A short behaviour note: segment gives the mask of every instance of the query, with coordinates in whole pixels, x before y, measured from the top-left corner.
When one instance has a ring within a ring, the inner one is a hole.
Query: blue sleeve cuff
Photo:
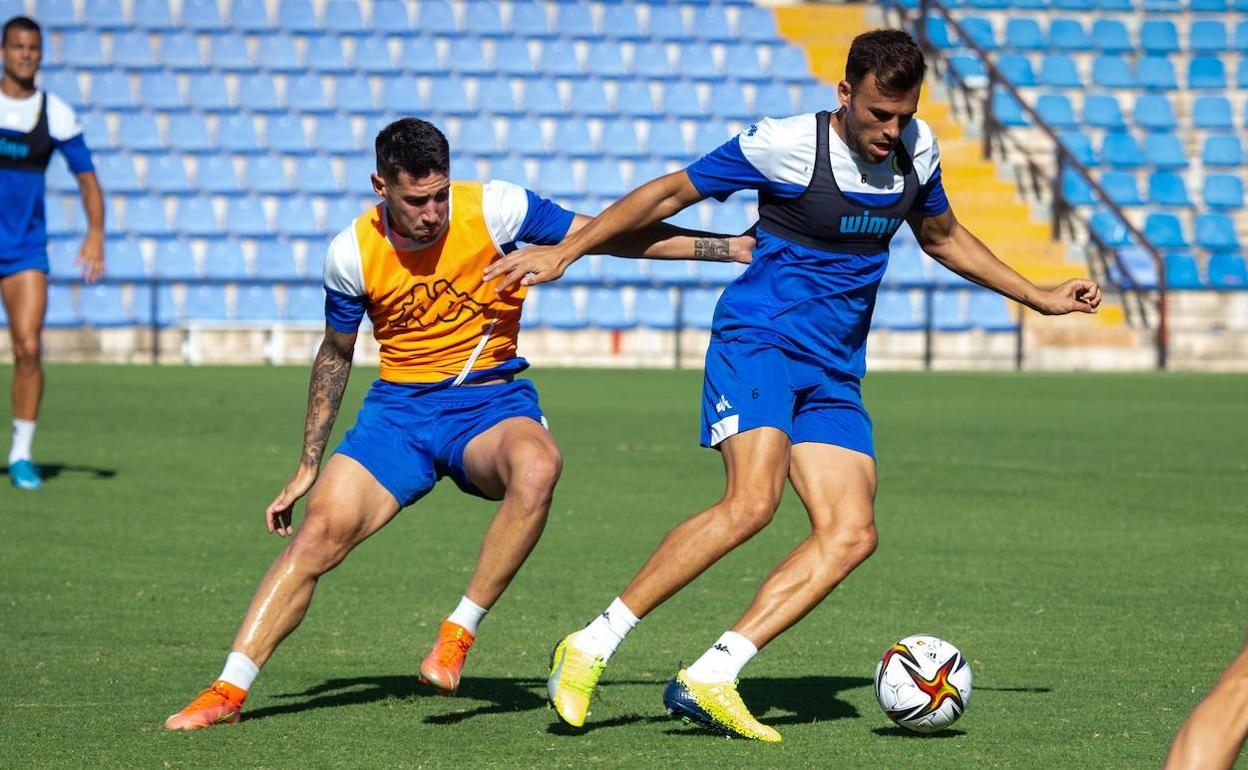
[[[366,311],[366,298],[350,296],[326,287],[325,315],[327,322],[335,331],[346,334],[357,332]]]
[[[76,175],[83,173],[95,171],[90,152],[81,133],[61,143],[54,143],[54,147],[62,153],[72,174]]]
[[[926,216],[939,216],[948,210],[950,206],[943,188],[941,167],[937,166],[928,182],[921,187],[918,195],[911,210],[919,211]]]
[[[769,184],[769,180],[746,159],[740,147],[739,137],[735,137],[693,163],[686,170],[691,182],[701,195],[723,201],[735,192],[744,189],[761,189]]]
[[[566,235],[574,218],[574,213],[531,191],[526,189],[528,203],[526,215],[516,234],[515,240],[538,245],[551,245],[559,243]]]

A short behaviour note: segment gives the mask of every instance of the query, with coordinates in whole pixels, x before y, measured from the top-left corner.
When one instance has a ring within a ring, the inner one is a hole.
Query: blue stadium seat
[[[1248,19],[1243,19],[1236,23],[1234,34],[1233,49],[1241,54],[1248,53]]]
[[[462,151],[473,155],[489,157],[505,153],[499,142],[492,119],[478,117],[464,120],[460,125],[459,133],[455,146]]]
[[[669,173],[668,162],[656,159],[646,159],[634,163],[632,168],[627,177],[629,188],[636,188],[649,181],[664,176]]]
[[[782,84],[774,83],[763,83],[756,87],[752,109],[752,116],[756,118],[766,116],[781,117],[793,114],[793,104],[788,88]]]
[[[35,4],[35,16],[42,25],[50,29],[63,30],[72,30],[80,27],[80,23],[71,0],[38,0]]]
[[[1143,56],[1136,61],[1136,81],[1140,87],[1155,90],[1173,90],[1179,88],[1173,65],[1167,57],[1161,56]]]
[[[1226,135],[1210,135],[1205,138],[1202,150],[1202,164],[1206,166],[1223,167],[1240,167],[1243,163],[1243,151],[1239,136],[1232,134]]]
[[[687,30],[683,14],[682,6],[678,4],[651,5],[648,31],[650,38],[660,41],[685,43],[693,39],[693,35]]]
[[[1152,18],[1143,20],[1139,29],[1139,45],[1146,53],[1165,55],[1179,52],[1181,48],[1179,43],[1177,29],[1173,21],[1167,20]]]
[[[1059,139],[1067,151],[1071,153],[1078,162],[1088,167],[1095,167],[1100,165],[1101,159],[1093,147],[1090,137],[1082,131],[1066,131],[1059,134]]]
[[[947,50],[960,47],[954,40],[951,32],[945,19],[935,14],[928,14],[926,36],[930,44],[938,48]]]
[[[429,82],[429,88],[427,103],[431,112],[437,114],[460,117],[477,114],[476,108],[470,107],[463,81],[458,78],[432,78]]]
[[[1242,56],[1239,61],[1236,68],[1236,87],[1240,89],[1248,89],[1248,56]]]
[[[235,299],[235,320],[247,322],[277,322],[281,317],[277,301],[275,287],[252,285],[250,286],[239,286]]]
[[[710,45],[705,43],[695,42],[680,46],[677,58],[676,69],[683,77],[701,80],[719,80],[723,78],[715,64]]]
[[[193,285],[187,287],[183,306],[182,321],[223,321],[228,319],[227,303],[224,285]]]
[[[1090,43],[1095,50],[1104,54],[1122,54],[1132,51],[1134,47],[1124,23],[1117,19],[1098,19],[1093,22],[1090,37]]]
[[[597,255],[586,255],[571,264],[565,271],[559,282],[564,285],[583,284],[598,284],[602,282],[597,267]]]
[[[619,44],[612,40],[594,42],[590,45],[587,55],[587,75],[599,78],[621,78],[627,76],[629,71],[625,65]]]
[[[648,147],[649,154],[664,158],[677,158],[688,159],[690,154],[686,147],[685,142],[680,124],[675,122],[652,122],[650,128]]]
[[[1185,151],[1182,143],[1177,135],[1168,133],[1146,134],[1144,153],[1148,164],[1160,169],[1175,169],[1186,168],[1188,163]]]
[[[744,92],[741,86],[736,83],[723,82],[714,84],[711,88],[709,105],[710,113],[721,118],[732,120],[751,120],[755,115],[746,105]]]
[[[369,36],[360,38],[356,41],[353,55],[351,61],[352,66],[362,74],[387,75],[393,74],[396,68],[391,54],[386,39],[379,36]]]
[[[1132,89],[1136,87],[1136,79],[1126,58],[1119,55],[1099,55],[1094,58],[1092,65],[1092,80],[1094,85],[1102,88],[1119,89]],[[1066,84],[1068,88],[1072,84]]]
[[[269,32],[272,28],[272,24],[269,19],[264,0],[232,0],[229,4],[229,23],[231,27],[242,32],[256,33],[261,32]]]
[[[697,88],[693,83],[686,81],[677,81],[664,85],[661,109],[668,117],[680,119],[699,119],[704,113],[701,107]]]
[[[321,78],[315,75],[303,75],[287,79],[285,101],[289,109],[299,112],[315,114],[333,112],[327,101]]]
[[[112,61],[114,65],[131,71],[149,71],[159,69],[148,33],[130,30],[113,32],[113,40]]]
[[[1010,93],[998,89],[993,95],[992,109],[995,119],[1004,126],[1017,127],[1029,125],[1029,121],[1018,102]]]
[[[120,118],[118,135],[121,140],[119,148],[135,152],[155,152],[164,150],[164,143],[161,137],[154,117],[148,113],[136,112],[134,113],[123,113]]]
[[[959,22],[964,33],[970,41],[986,51],[994,51],[999,47],[997,42],[992,24],[987,18],[975,16],[964,16]]]
[[[1005,29],[1005,47],[1018,51],[1042,51],[1047,49],[1048,42],[1037,20],[1029,17],[1021,18],[1008,18]]]
[[[334,82],[332,106],[345,112],[356,115],[368,115],[379,114],[382,110],[378,107],[373,95],[371,85],[367,79],[358,75],[338,77]]]
[[[604,118],[614,115],[614,111],[608,105],[606,94],[601,81],[589,79],[575,79],[571,84],[570,110],[585,116],[597,118]]]
[[[48,328],[67,328],[81,325],[82,320],[74,303],[72,287],[54,284],[48,287],[46,312],[44,323]]]
[[[589,161],[586,166],[585,181],[585,190],[588,195],[604,198],[615,199],[621,197],[627,191],[617,161],[610,159],[598,158]]]
[[[724,51],[724,59],[726,67],[726,75],[737,81],[757,83],[770,82],[774,79],[762,68],[758,57],[756,44],[742,43],[733,45],[726,45]]]
[[[996,65],[1004,77],[1015,87],[1028,87],[1037,85],[1038,81],[1035,75],[1029,58],[1021,54],[1002,54],[997,58]]]
[[[276,195],[291,192],[291,187],[286,175],[281,158],[269,155],[258,155],[247,158],[244,176],[244,182],[249,192]]]
[[[95,74],[92,81],[90,100],[95,108],[116,111],[138,110],[127,76],[123,72],[115,71],[106,71]]]
[[[208,63],[212,68],[224,71],[238,72],[249,71],[254,69],[246,39],[241,33],[226,33],[209,37],[209,48]]]
[[[512,13],[510,21],[510,31],[518,37],[538,38],[542,39],[554,37],[558,34],[551,29],[545,5],[541,3],[517,3],[512,5]]]
[[[1051,7],[1056,10],[1087,12],[1092,11],[1095,7],[1095,0],[1052,0]]]
[[[656,42],[642,42],[635,45],[632,65],[633,71],[636,76],[654,79],[670,79],[678,77],[678,72],[674,71],[670,64],[666,47]]]
[[[203,112],[229,112],[234,109],[230,102],[224,78],[219,73],[194,73],[189,76],[186,93],[194,96],[193,101],[196,109]]]
[[[890,289],[882,289],[877,293],[876,302],[872,319],[872,324],[878,328],[896,331],[916,331],[923,328],[923,324],[917,319],[909,292],[904,290]]]
[[[543,140],[540,124],[532,118],[524,118],[508,121],[504,146],[514,154],[533,157],[544,157],[552,154]]]
[[[160,242],[156,249],[154,261],[154,273],[156,277],[172,280],[183,279],[191,279],[199,277],[196,261],[190,245],[187,241],[179,239],[168,239]]]
[[[1221,288],[1248,288],[1248,267],[1240,254],[1235,252],[1218,252],[1211,255],[1207,267],[1210,286]]]
[[[632,118],[645,118],[649,119],[658,118],[661,114],[656,105],[648,83],[641,80],[621,81],[617,99],[617,108],[621,116]]]
[[[1086,34],[1082,23],[1077,20],[1068,18],[1054,18],[1050,23],[1048,33],[1049,47],[1054,50],[1069,52],[1078,52],[1090,50],[1092,46]]]
[[[1158,171],[1149,175],[1148,183],[1149,193],[1149,202],[1159,206],[1188,207],[1192,205],[1187,189],[1184,177],[1177,173],[1166,171]]]
[[[740,9],[738,21],[738,34],[741,39],[750,42],[774,42],[781,39],[777,30],[774,11],[769,8],[757,7],[753,5],[747,5]]]
[[[176,29],[172,19],[169,0],[134,0],[131,12],[133,23],[140,28],[155,32],[164,32]]]
[[[1041,85],[1056,88],[1083,88],[1083,82],[1078,72],[1074,59],[1064,54],[1045,54],[1042,59],[1039,81]],[[1094,63],[1094,79],[1097,67]],[[1098,56],[1098,61],[1103,58]]]
[[[144,192],[144,188],[139,181],[132,158],[128,155],[122,154],[97,155],[94,159],[95,168],[102,188],[110,193],[127,195]]]
[[[217,143],[220,148],[228,152],[240,154],[254,154],[262,152],[255,129],[254,120],[251,115],[244,113],[231,113],[221,116],[218,122],[217,131]]]
[[[278,0],[277,27],[289,33],[304,34],[317,33],[322,32],[314,8],[310,0]],[[358,5],[355,10],[358,18]]]
[[[591,287],[588,291],[586,302],[586,323],[593,328],[616,330],[625,330],[635,328],[637,324],[626,311],[621,290],[613,288]]]
[[[207,126],[203,116],[195,113],[170,114],[167,126],[170,149],[191,154],[209,152],[215,152],[216,146],[209,136]]]
[[[60,193],[78,191],[77,180],[70,172],[63,157],[58,154],[54,154],[50,160],[45,177],[46,189],[51,192]]]
[[[1172,131],[1178,126],[1169,100],[1164,95],[1156,94],[1143,94],[1137,97],[1133,114],[1136,125],[1149,131]]]
[[[1036,101],[1035,108],[1041,119],[1052,128],[1058,129],[1073,128],[1079,125],[1072,106],[1066,94],[1042,94]]]
[[[262,206],[258,199],[242,197],[229,199],[226,216],[226,228],[228,232],[240,237],[270,237],[272,233]]]
[[[648,283],[649,279],[643,271],[643,262],[639,260],[607,256],[602,256],[599,263],[602,280],[610,285],[639,285]]]
[[[554,81],[547,79],[533,79],[525,81],[521,106],[529,113],[543,117],[560,117],[564,114],[564,110],[561,99]]]
[[[275,240],[257,242],[254,263],[254,277],[273,280],[289,280],[299,278],[295,257],[291,246],[288,242]]]
[[[91,327],[102,328],[131,326],[136,322],[133,315],[126,305],[122,287],[114,285],[95,285],[81,287],[79,295],[79,303],[82,321]]]
[[[451,40],[448,62],[451,70],[466,75],[482,75],[492,73],[493,69],[488,65],[485,58],[484,49],[480,40],[474,37],[461,37]]]
[[[733,262],[696,262],[695,267],[696,277],[700,283],[708,285],[725,285],[734,281],[744,272],[746,266]],[[717,212],[723,210],[723,206],[715,208]],[[730,232],[741,232],[734,228]]]
[[[465,7],[463,19],[464,33],[483,38],[496,38],[505,36],[507,32],[503,25],[499,11],[499,4],[488,0],[471,0]]]
[[[631,120],[621,118],[603,121],[601,138],[602,152],[609,157],[624,158],[638,158],[645,154],[641,149],[634,126]]]
[[[1117,169],[1135,169],[1145,165],[1145,158],[1134,136],[1127,132],[1111,132],[1104,135],[1101,147],[1101,157],[1108,166]]]
[[[1188,65],[1188,87],[1194,89],[1225,89],[1227,85],[1227,78],[1225,68],[1221,59],[1214,56],[1203,56],[1190,59]]]
[[[228,156],[209,155],[200,158],[198,163],[195,184],[201,191],[212,194],[225,195],[234,195],[243,193],[238,179],[232,159]]]
[[[803,49],[789,45],[781,45],[773,48],[769,72],[772,78],[776,78],[786,82],[799,83],[806,83],[814,80],[812,75]]]
[[[1165,254],[1166,282],[1169,289],[1197,289],[1204,288],[1195,260],[1190,254],[1183,252]]]
[[[1091,205],[1096,202],[1090,187],[1084,179],[1071,169],[1067,168],[1063,170],[1061,181],[1062,196],[1068,204],[1076,206]]]
[[[311,286],[286,286],[285,291],[285,301],[282,317],[285,321],[318,323],[322,323],[324,319],[325,305],[325,294],[323,288]]]
[[[318,223],[312,203],[308,198],[298,197],[281,197],[278,202],[276,217],[279,232],[284,236],[296,238],[303,237],[316,237],[324,234],[323,229]]]
[[[62,98],[68,104],[76,109],[82,109],[86,103],[76,73],[63,70],[47,70],[40,73],[40,84],[41,88]]]
[[[245,278],[247,274],[247,263],[240,242],[232,240],[216,240],[210,244],[205,254],[203,276],[207,278],[224,279],[234,279]]]
[[[146,175],[146,185],[148,189],[155,193],[166,195],[189,195],[193,193],[183,159],[177,155],[160,154],[149,157]]]
[[[552,286],[543,286],[538,294],[542,326],[562,330],[577,330],[586,328],[587,324],[583,313],[578,306],[571,288],[554,285]]]
[[[478,80],[477,85],[476,105],[478,111],[490,114],[511,116],[522,114],[523,110],[518,107],[510,83],[504,78],[486,78]]]
[[[1134,173],[1119,171],[1108,171],[1101,175],[1100,184],[1112,201],[1121,207],[1139,206],[1144,204],[1144,200],[1140,194],[1136,181],[1136,177]]]
[[[950,290],[933,292],[932,323],[935,330],[945,332],[955,332],[966,331],[971,328],[963,302],[963,292]]]
[[[590,7],[587,5],[567,3],[569,4],[559,4],[556,9],[556,27],[562,37],[569,38],[592,40],[602,38],[594,26]]]
[[[680,309],[680,318],[682,326],[706,331],[711,328],[720,293],[720,289],[694,288],[684,291]]]
[[[453,8],[447,0],[423,0],[419,5],[412,26],[424,35],[453,36],[459,31],[456,24]]]
[[[1192,113],[1192,119],[1194,127],[1204,130],[1234,130],[1231,104],[1225,96],[1217,95],[1198,96],[1193,102]]]
[[[1218,173],[1206,174],[1203,185],[1203,197],[1206,205],[1214,209],[1225,210],[1235,210],[1242,209],[1244,205],[1244,196],[1243,183],[1240,177],[1232,174]]]
[[[661,286],[692,286],[700,283],[694,273],[694,263],[686,260],[653,260],[649,265],[649,274],[652,282]]]
[[[1124,223],[1118,215],[1104,208],[1098,208],[1089,220],[1089,228],[1105,247],[1116,248],[1130,245],[1131,242]]]
[[[1227,28],[1221,19],[1200,19],[1192,22],[1189,31],[1189,48],[1193,54],[1219,54],[1229,51]]]
[[[105,63],[102,43],[99,33],[94,30],[66,31],[62,36],[61,53],[59,63],[72,69],[83,69],[92,70],[107,69],[110,65]]]
[[[372,4],[372,13],[370,19],[370,28],[376,30],[384,30],[387,34],[404,37],[420,34],[411,26],[411,19],[408,14],[408,3],[404,0],[375,0]]]
[[[223,30],[224,26],[216,0],[183,0],[181,6],[180,25],[188,29],[197,32],[217,32]]]
[[[577,184],[572,164],[568,161],[556,160],[546,160],[539,164],[537,187],[543,195],[547,195],[553,198],[575,198],[582,195],[582,190]]]
[[[1006,300],[1001,296],[989,291],[973,291],[968,295],[967,310],[967,317],[969,322],[974,328],[978,328],[988,332],[1011,332],[1016,330],[1017,325],[1011,314],[1011,309]]]
[[[253,112],[268,113],[283,112],[284,108],[278,101],[276,87],[272,77],[266,73],[255,73],[241,76],[238,83],[237,99],[239,106]]]
[[[1143,229],[1143,233],[1150,243],[1160,249],[1177,249],[1186,248],[1190,245],[1184,233],[1180,219],[1175,214],[1159,212],[1151,212],[1146,217]]]
[[[306,134],[302,120],[297,115],[289,114],[280,114],[269,118],[266,134],[268,148],[272,151],[288,154],[305,154],[314,152],[308,143]]]
[[[1083,107],[1083,120],[1089,127],[1111,130],[1125,128],[1125,121],[1118,101],[1112,94],[1096,93],[1089,93],[1084,96]]]
[[[722,6],[714,5],[707,5],[695,9],[691,28],[695,36],[699,39],[717,43],[726,43],[737,39],[730,29],[727,16]]]
[[[1228,10],[1228,0],[1190,0],[1189,9],[1194,12],[1205,12],[1222,13]]]
[[[1114,282],[1126,286],[1150,290],[1156,288],[1158,284],[1157,275],[1157,266],[1148,251],[1134,245],[1117,250],[1118,262],[1110,262],[1109,267],[1109,275]]]
[[[566,118],[557,121],[555,126],[554,147],[559,154],[581,158],[599,155],[598,151],[593,144],[584,121],[574,118]]]
[[[641,288],[636,291],[634,305],[634,316],[638,325],[644,328],[664,330],[671,330],[676,328],[676,312],[671,290],[666,288]]]
[[[119,31],[127,29],[130,25],[125,18],[119,0],[85,0],[83,10],[83,20],[88,27],[105,31]]]
[[[602,28],[605,36],[616,40],[631,41],[639,41],[645,39],[646,35],[642,32],[634,5],[629,4],[602,4]]]
[[[365,25],[358,0],[328,0],[325,6],[324,25],[326,31],[333,34],[350,36],[366,34],[369,30]]]
[[[1235,229],[1234,222],[1229,215],[1218,213],[1203,213],[1197,215],[1195,221],[1195,236],[1196,242],[1200,247],[1210,251],[1226,251],[1237,250],[1240,246]]]
[[[185,236],[209,238],[218,237],[222,235],[217,222],[216,212],[210,199],[193,197],[179,200],[176,218],[176,228],[178,232]]]
[[[195,35],[184,31],[165,33],[160,38],[158,61],[164,66],[175,71],[199,73],[205,70],[204,60],[201,51],[199,42]]]
[[[49,277],[56,279],[68,279],[73,280],[81,278],[81,269],[75,264],[79,246],[77,240],[52,240],[47,242],[47,252],[49,267]]]
[[[66,211],[63,197],[58,195],[45,196],[45,227],[47,234],[50,238],[65,237],[77,234],[82,230],[76,223],[70,221]]]
[[[523,162],[517,158],[500,158],[491,161],[489,177],[514,183],[524,187],[530,187],[529,175]]]

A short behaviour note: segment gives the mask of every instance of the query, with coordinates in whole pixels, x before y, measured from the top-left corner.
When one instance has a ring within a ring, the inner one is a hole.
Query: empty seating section
[[[323,298],[316,282],[327,240],[371,203],[372,139],[381,126],[406,113],[438,123],[451,139],[455,176],[503,179],[525,185],[574,209],[595,213],[634,186],[685,165],[762,117],[814,111],[836,103],[832,86],[814,81],[804,52],[780,38],[772,10],[741,0],[531,2],[527,0],[85,0],[77,2],[16,1],[46,26],[43,85],[76,106],[110,204],[107,278],[163,282],[153,294],[146,285],[59,288],[49,321],[63,325],[121,326],[155,320],[164,325],[193,321],[320,321]],[[709,328],[717,293],[744,269],[736,264],[632,261],[602,257],[583,260],[567,273],[568,287],[543,287],[524,322],[554,328],[650,329]],[[1108,31],[1020,18],[1004,25],[984,16],[967,28],[979,44],[1010,56],[1018,76],[1056,88],[1090,80],[1078,58],[1087,52],[1129,57],[1139,43],[1130,23]],[[1184,185],[1192,208],[1229,218],[1242,206],[1242,148],[1233,132],[1243,124],[1242,105],[1209,102],[1208,119],[1220,127],[1197,153],[1159,146],[1165,165],[1156,160],[1134,122],[1120,128],[1135,140],[1137,154],[1121,140],[1120,171],[1218,164],[1223,176]],[[904,330],[925,322],[925,297],[936,280],[911,238],[902,237],[876,324]],[[75,181],[58,158],[48,173],[48,222],[54,278],[71,280],[83,220]],[[1176,38],[1180,51],[1217,61],[1232,88],[1239,70],[1231,52],[1248,32],[1206,25]],[[1195,76],[1209,99],[1220,98],[1218,67],[1193,56],[1191,69],[1177,59],[1143,73],[1133,64],[1125,74],[1157,81],[1162,100]],[[726,203],[699,207],[678,221],[686,226],[739,233],[755,221],[757,197],[740,194]],[[959,311],[943,328],[1008,328],[1005,309],[959,291],[940,302]],[[1087,105],[1071,93],[1046,92],[1045,109],[1058,124],[1087,134]],[[1145,205],[1153,188],[1141,176],[1133,190]],[[1130,118],[1137,116],[1123,93],[1108,92]],[[1158,29],[1155,53],[1167,57],[1165,31]],[[1099,136],[1087,151],[1102,152]]]
[[[1241,137],[1248,128],[1248,3],[1192,0],[1170,3],[1141,0],[1094,0],[1081,4],[1054,0],[1004,0],[1000,3],[948,2],[965,38],[979,47],[1077,159],[1095,175],[1107,194],[1167,257],[1167,275],[1177,277],[1180,287],[1238,287],[1244,237],[1248,235],[1248,212],[1244,211],[1245,156]],[[1120,224],[1109,223],[1091,189],[1072,172],[1062,176],[1062,194],[1091,217],[1091,230],[1108,245],[1123,249],[1122,264],[1156,283],[1155,265],[1145,270],[1139,261],[1148,255],[1130,242]],[[984,61],[943,18],[933,14],[927,28],[932,42],[947,53],[951,76],[976,89],[989,84]],[[995,116],[1004,125],[1028,130],[1032,120],[1008,93],[1000,89],[992,99]],[[1037,144],[1049,141],[1035,130]]]

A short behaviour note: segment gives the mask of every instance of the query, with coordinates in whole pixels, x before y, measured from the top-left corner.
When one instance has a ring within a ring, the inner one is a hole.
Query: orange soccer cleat
[[[179,730],[186,731],[197,730],[220,724],[232,724],[239,720],[243,702],[246,698],[247,692],[222,680],[217,680],[211,687],[203,691],[186,707],[166,720],[164,726],[166,730]]]
[[[453,695],[457,690],[467,653],[474,641],[474,636],[461,626],[446,619],[441,625],[438,638],[433,649],[422,662],[420,668],[421,680],[430,685],[440,694]]]

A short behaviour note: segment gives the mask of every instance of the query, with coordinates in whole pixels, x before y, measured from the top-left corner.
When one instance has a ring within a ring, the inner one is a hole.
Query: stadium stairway
[[[1090,273],[1086,262],[1068,259],[1068,244],[1050,239],[1050,225],[1021,198],[1011,171],[983,158],[980,139],[969,136],[942,97],[942,89],[929,86],[923,90],[919,111],[939,139],[947,194],[959,219],[1002,259],[1032,281],[1045,285]],[[862,4],[802,4],[774,7],[780,36],[806,50],[812,73],[823,82],[836,84],[844,75],[844,63],[854,36],[882,25],[872,19],[873,6]],[[1147,336],[1127,326],[1123,306],[1114,298],[1108,298],[1090,329],[1086,318],[1046,319],[1043,325],[1030,323],[1028,348],[1043,358],[1042,348],[1054,348],[1054,356],[1072,347],[1085,348],[1082,355],[1103,357],[1107,352],[1127,365],[1140,365],[1149,344]]]

